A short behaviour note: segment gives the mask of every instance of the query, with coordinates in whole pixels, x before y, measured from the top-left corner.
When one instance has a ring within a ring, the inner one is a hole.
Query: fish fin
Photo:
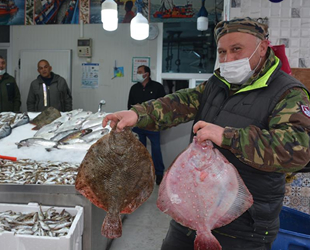
[[[60,149],[56,146],[59,144],[56,144],[56,145],[50,148],[46,148],[44,149],[48,152],[50,152],[56,149]]]
[[[31,129],[33,130],[39,130],[40,128],[40,126],[36,126]]]
[[[219,219],[213,227],[213,229],[221,227],[228,224],[240,216],[245,212],[252,206],[253,202],[253,198],[251,194],[248,190],[243,182],[243,181],[239,175],[238,173],[236,176],[239,184],[238,188],[238,192],[236,197],[232,205],[231,206],[224,215],[220,218]],[[234,169],[237,174],[237,171],[234,167]]]
[[[112,239],[121,237],[122,233],[122,226],[121,217],[119,214],[117,215],[112,214],[108,212],[104,220],[102,225],[101,234],[106,237]]]
[[[213,250],[221,250],[222,248],[218,241],[211,232],[212,231],[208,231],[200,232],[202,231],[197,231],[197,235],[195,240],[194,243],[194,249],[197,250],[206,250],[204,249]]]

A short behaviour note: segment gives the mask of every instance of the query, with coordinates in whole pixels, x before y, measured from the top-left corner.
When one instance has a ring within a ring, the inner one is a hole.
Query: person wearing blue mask
[[[151,79],[151,72],[149,66],[142,65],[137,68],[137,83],[132,86],[129,93],[128,104],[128,109],[130,109],[133,105],[142,103],[150,100],[159,98],[165,96],[165,92],[164,88],[162,84]],[[154,163],[156,178],[156,182],[158,186],[161,182],[163,177],[165,167],[164,167],[161,150],[160,141],[160,131],[150,131],[134,127],[133,132],[137,133],[141,142],[146,146],[147,144],[147,138],[149,138],[151,144],[151,148],[152,158]]]
[[[4,57],[0,56],[0,112],[16,112],[16,113],[20,111],[21,102],[20,93],[19,89],[16,83],[15,78],[10,75],[6,72],[6,61]]]
[[[226,225],[218,222],[212,226],[212,237],[206,238],[204,244],[210,249],[219,249],[213,237],[219,242],[223,250],[270,250],[279,230],[279,214],[283,205],[283,200],[285,192],[285,173],[308,170],[310,157],[310,111],[309,92],[303,84],[293,77],[281,70],[281,62],[268,45],[268,26],[250,18],[240,18],[227,21],[221,21],[215,26],[214,33],[218,54],[219,66],[208,80],[192,89],[183,89],[159,99],[146,102],[132,106],[130,110],[122,111],[107,115],[102,122],[104,128],[110,120],[110,127],[116,127],[116,131],[120,131],[125,127],[130,126],[157,131],[170,128],[193,120],[193,127],[191,133],[191,140],[195,134],[198,142],[212,141],[214,146],[235,166],[245,184],[253,197],[254,203],[246,212]],[[191,228],[184,226],[187,218],[176,217],[171,221],[169,230],[160,250],[194,250],[194,243],[197,233]],[[193,183],[185,183],[193,188],[205,180],[199,178]],[[194,216],[194,209],[188,209],[188,213]],[[211,212],[206,205],[204,213]],[[191,199],[183,201],[191,203]],[[180,178],[186,180],[186,175]],[[228,187],[226,192],[231,192]]]

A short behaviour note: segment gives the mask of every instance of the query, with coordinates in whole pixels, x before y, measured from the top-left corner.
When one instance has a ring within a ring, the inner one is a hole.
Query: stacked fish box
[[[8,250],[82,250],[82,237],[84,224],[83,219],[83,207],[78,206],[72,207],[53,207],[41,206],[36,203],[31,203],[23,205],[21,204],[8,204],[0,203],[0,245],[4,247]],[[58,223],[58,227],[57,232],[63,232],[61,233],[55,233],[55,226],[50,226],[51,232],[46,231],[47,224],[50,219],[47,218],[50,213],[62,216],[66,214],[72,217],[72,222],[67,230],[62,230],[60,226],[65,226],[63,222]],[[30,214],[35,217],[32,221],[38,221],[37,226],[40,230],[36,230],[36,232],[42,231],[39,233],[34,233],[34,227],[37,225],[32,225],[30,229],[29,227],[32,223],[28,220],[18,220],[17,217],[26,216],[26,217]],[[7,227],[10,225],[15,225],[18,224],[18,230],[11,230],[11,232],[7,231]],[[30,234],[26,232],[30,230]],[[10,214],[14,216],[9,217]],[[31,229],[33,232],[31,235]]]

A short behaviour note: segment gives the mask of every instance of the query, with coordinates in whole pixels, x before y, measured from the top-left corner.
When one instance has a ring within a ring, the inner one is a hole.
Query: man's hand
[[[104,127],[107,125],[108,121],[112,121],[110,123],[110,127],[113,128],[116,126],[116,131],[118,132],[122,131],[125,127],[130,127],[134,126],[137,122],[138,120],[138,116],[135,112],[130,110],[129,111],[125,110],[127,111],[121,111],[110,114],[109,114],[103,118],[102,125]]]
[[[210,140],[219,146],[221,146],[224,129],[224,128],[214,124],[205,122],[203,121],[198,121],[193,127],[193,133],[196,134],[196,137],[199,143],[200,142],[207,140]]]

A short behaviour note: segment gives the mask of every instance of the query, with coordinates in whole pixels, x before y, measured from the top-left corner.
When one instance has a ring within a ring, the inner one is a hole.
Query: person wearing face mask
[[[132,86],[129,93],[128,104],[128,109],[130,109],[133,105],[142,103],[150,100],[159,98],[165,96],[165,93],[163,85],[151,79],[151,72],[149,66],[142,65],[137,68],[137,83]],[[152,158],[154,163],[156,178],[156,184],[159,185],[163,177],[165,167],[164,167],[161,150],[160,141],[160,131],[150,131],[142,129],[136,127],[132,130],[138,134],[140,141],[146,146],[147,142],[147,138],[149,138],[151,145],[151,150]]]
[[[38,62],[38,69],[39,74],[36,79],[32,81],[29,89],[27,101],[27,112],[41,112],[48,107],[53,107],[62,112],[72,111],[72,99],[71,92],[69,88],[65,79],[59,75],[52,72],[52,68],[47,60],[43,59]]]
[[[6,72],[6,61],[4,57],[0,56],[0,112],[20,112],[21,100],[20,96],[20,92],[15,80],[15,78],[10,75]]]
[[[309,167],[310,153],[310,111],[309,92],[303,84],[281,70],[281,62],[268,45],[268,26],[249,18],[241,18],[228,21],[222,21],[217,24],[214,31],[219,60],[219,68],[215,70],[214,75],[205,82],[193,89],[183,89],[159,99],[132,106],[129,111],[120,111],[106,116],[103,121],[103,127],[111,120],[110,126],[119,131],[128,126],[134,126],[155,131],[169,128],[188,121],[194,120],[191,139],[195,134],[198,141],[211,140],[214,145],[236,168],[248,189],[253,196],[254,202],[251,208],[227,225],[213,229],[212,233],[220,243],[223,250],[269,250],[279,230],[279,214],[282,207],[285,190],[285,173],[299,171]],[[161,250],[194,250],[195,231],[185,227],[172,220]]]

